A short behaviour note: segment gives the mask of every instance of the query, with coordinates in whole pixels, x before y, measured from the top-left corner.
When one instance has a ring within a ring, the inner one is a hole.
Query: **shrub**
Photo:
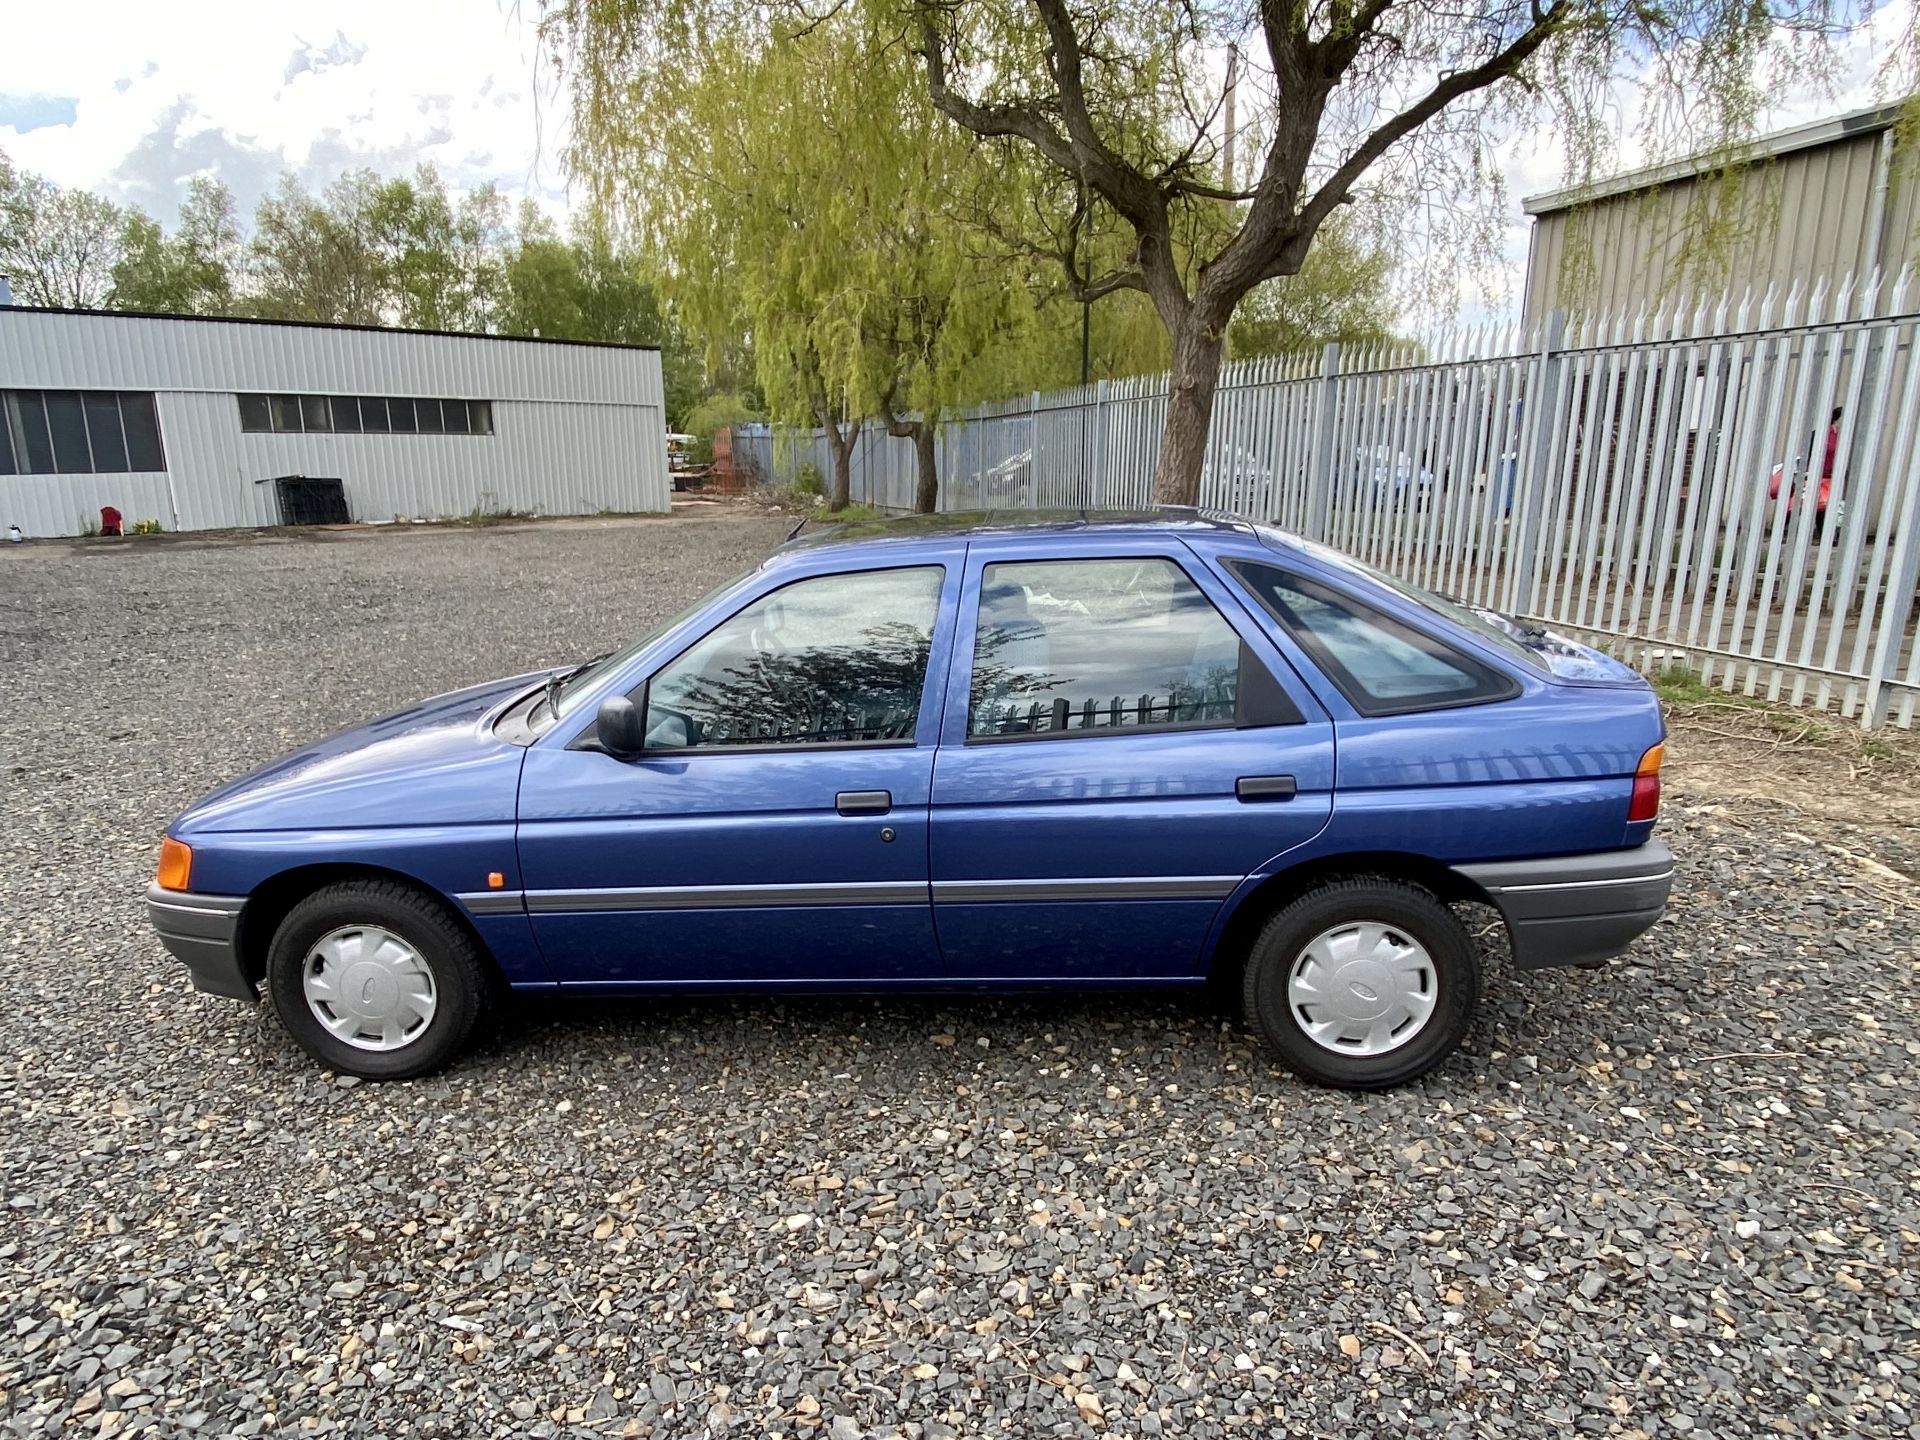
[[[149,517],[137,521],[131,526],[130,533],[137,536],[154,535],[162,533],[162,527],[158,519]]]
[[[820,497],[825,495],[825,483],[821,472],[817,466],[810,462],[801,466],[791,488],[795,496]]]

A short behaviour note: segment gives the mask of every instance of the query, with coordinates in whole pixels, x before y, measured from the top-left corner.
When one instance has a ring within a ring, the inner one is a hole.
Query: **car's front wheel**
[[[1306,1080],[1341,1088],[1373,1090],[1404,1083],[1434,1068],[1459,1046],[1470,1027],[1478,994],[1478,963],[1472,939],[1456,915],[1429,890],[1394,878],[1367,876],[1330,880],[1291,901],[1268,921],[1255,942],[1244,973],[1244,1014],[1271,1053]]]
[[[368,1079],[400,1079],[420,1075],[443,1065],[464,1045],[480,1019],[488,991],[485,960],[470,934],[433,898],[397,882],[366,878],[327,885],[296,904],[280,924],[269,949],[266,981],[271,1003],[283,1026],[310,1055],[335,1071]]]

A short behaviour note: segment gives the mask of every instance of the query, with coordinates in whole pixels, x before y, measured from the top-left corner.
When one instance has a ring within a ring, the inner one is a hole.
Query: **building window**
[[[0,474],[91,474],[165,471],[166,466],[152,394],[69,390],[0,390]]]
[[[237,396],[242,431],[252,433],[432,434],[493,435],[492,401],[444,398],[271,395],[242,393]]]

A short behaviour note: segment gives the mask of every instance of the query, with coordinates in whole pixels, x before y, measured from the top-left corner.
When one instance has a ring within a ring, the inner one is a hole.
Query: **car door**
[[[630,696],[643,713],[647,749],[624,759],[592,749],[592,724],[573,738],[553,734],[529,751],[521,785],[519,842],[529,916],[548,965],[562,985],[830,984],[881,980],[926,970],[936,953],[928,903],[927,820],[938,711],[964,548],[934,558],[777,578],[635,685]]]
[[[1181,542],[1038,537],[972,547],[932,791],[932,906],[945,974],[952,979],[1139,981],[1191,979],[1198,972],[1203,941],[1223,901],[1251,872],[1317,836],[1330,818],[1335,740],[1329,717],[1251,616]]]

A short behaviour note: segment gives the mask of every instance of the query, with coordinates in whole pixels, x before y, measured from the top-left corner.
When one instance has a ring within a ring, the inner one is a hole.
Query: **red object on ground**
[[[102,506],[101,511],[101,528],[99,534],[105,536],[122,536],[122,513],[114,506]]]

